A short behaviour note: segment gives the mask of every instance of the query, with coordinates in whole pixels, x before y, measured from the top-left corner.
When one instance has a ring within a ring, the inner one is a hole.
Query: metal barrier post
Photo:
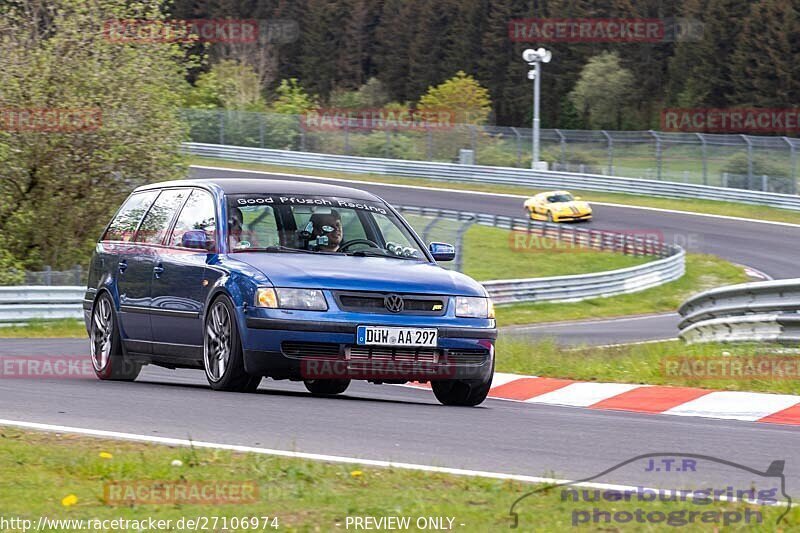
[[[613,175],[613,139],[606,130],[601,130],[602,134],[606,137],[608,145],[607,149],[608,165],[608,175]]]
[[[702,164],[702,168],[703,184],[708,186],[708,171],[707,148],[705,137],[700,133],[695,133],[701,142]]]
[[[655,149],[657,172],[656,179],[661,180],[662,178],[662,145],[661,140],[657,133],[653,130],[649,130],[649,133],[655,138],[656,144],[656,151]]]
[[[516,127],[511,127],[511,130],[514,132],[516,140],[517,162],[517,167],[521,167],[522,147],[521,140],[521,136],[518,131]]]
[[[747,173],[748,179],[748,189],[750,185],[750,181],[753,176],[753,152],[752,148],[753,148],[752,144],[747,135],[742,134],[741,137],[747,145],[747,151],[748,169]]]
[[[463,255],[464,245],[463,247],[464,236],[467,230],[475,223],[475,218],[471,216],[468,220],[462,223],[457,232],[456,239],[456,259],[454,269],[459,272],[463,272]]]

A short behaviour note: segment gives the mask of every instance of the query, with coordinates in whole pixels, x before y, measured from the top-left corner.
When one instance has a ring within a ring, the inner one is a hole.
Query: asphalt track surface
[[[800,248],[794,244],[800,241],[800,226],[792,226],[617,206],[593,205],[594,220],[580,226],[587,228],[644,235],[656,235],[665,242],[679,244],[689,252],[713,254],[739,264],[754,268],[775,279],[800,277]],[[555,338],[559,343],[567,345],[586,344],[599,345],[674,338],[677,334],[678,315],[657,315],[644,319],[588,322],[571,324],[567,327],[537,327],[515,330],[515,335],[524,335],[530,338]],[[509,195],[497,195],[448,190],[359,182],[351,186],[379,195],[391,204],[440,208],[518,217],[524,217],[523,199]],[[197,178],[250,177],[265,179],[284,179],[294,181],[331,181],[344,185],[342,181],[316,177],[192,167],[191,176]],[[531,260],[553,260],[548,257],[541,257],[531,254]],[[298,170],[297,174],[312,173]]]
[[[788,493],[800,495],[800,450],[797,446],[798,430],[789,427],[744,422],[592,410],[491,400],[474,409],[440,406],[430,391],[396,386],[354,383],[342,397],[313,398],[300,383],[264,380],[255,394],[220,393],[209,389],[202,370],[169,370],[148,366],[134,383],[102,382],[92,378],[70,379],[0,379],[0,418],[4,419],[129,433],[369,459],[375,459],[522,475],[577,479],[589,477],[642,453],[706,454],[763,470],[774,460],[785,460]],[[72,355],[88,353],[87,341],[80,339],[37,340],[1,339],[0,358],[18,355]],[[699,473],[691,481],[721,489],[731,484],[747,487],[752,477],[737,470],[722,466]],[[602,482],[628,485],[659,486],[654,474],[638,470],[626,470],[603,476]]]

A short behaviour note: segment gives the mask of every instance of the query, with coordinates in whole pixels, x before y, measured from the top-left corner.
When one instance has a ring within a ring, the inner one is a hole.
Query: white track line
[[[487,196],[526,199],[530,196],[482,191],[413,185],[406,185],[364,180],[354,180],[311,175],[239,169],[224,167],[215,167],[200,165],[191,165],[191,168],[207,170],[222,170],[228,172],[233,172],[272,175],[273,176],[281,176],[356,184],[374,185],[399,188],[429,190],[454,193]],[[736,221],[792,227],[800,227],[800,224],[753,219],[723,215],[701,213],[670,209],[601,202],[589,202],[595,205],[629,209],[634,209],[692,216],[704,217]],[[424,178],[404,178],[408,179],[426,179]]]
[[[253,453],[265,455],[338,463],[389,468],[474,477],[481,477],[505,480],[513,480],[531,483],[558,484],[570,483],[570,481],[561,479],[494,472],[425,465],[390,461],[310,453],[198,441],[183,439],[136,434],[20,421],[0,419],[0,426],[7,426],[49,432],[77,434],[86,436],[176,446],[223,450],[241,453]],[[637,488],[632,486],[592,483],[573,483],[573,485],[614,490],[629,490]]]

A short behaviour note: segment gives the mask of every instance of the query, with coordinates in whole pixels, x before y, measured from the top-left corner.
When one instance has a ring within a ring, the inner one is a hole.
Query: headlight
[[[258,307],[303,310],[324,311],[328,309],[327,303],[322,291],[313,289],[274,288],[258,288],[256,294],[256,306]]]
[[[456,298],[456,316],[466,318],[494,318],[494,308],[490,299],[481,297],[462,297],[460,296]]]

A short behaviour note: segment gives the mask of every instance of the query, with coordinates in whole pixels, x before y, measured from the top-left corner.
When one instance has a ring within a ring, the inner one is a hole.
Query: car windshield
[[[361,256],[376,256],[412,260],[426,260],[425,256],[416,240],[400,219],[384,204],[379,202],[339,197],[287,194],[247,194],[227,196],[228,221],[227,230],[228,251],[235,252],[342,254]]]
[[[574,200],[574,197],[570,194],[567,193],[563,194],[559,194],[548,196],[547,201],[550,203],[555,203],[570,202]]]

